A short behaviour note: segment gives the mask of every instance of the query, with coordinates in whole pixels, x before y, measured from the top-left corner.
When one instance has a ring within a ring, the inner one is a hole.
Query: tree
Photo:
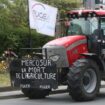
[[[29,30],[28,17],[28,13],[27,0],[0,0],[0,50],[1,48],[0,53],[1,53],[6,49],[9,47],[13,48],[16,51],[18,51],[19,48],[24,47],[29,47],[29,34],[30,36]],[[66,17],[65,16],[65,11],[69,10],[78,6],[79,4],[80,3],[75,3],[74,0],[38,0],[40,1],[56,7],[58,8],[62,18]],[[33,45],[32,47],[37,47],[41,46],[49,40],[53,39],[52,38],[52,37],[43,36],[37,33],[33,30],[31,30],[32,35]]]

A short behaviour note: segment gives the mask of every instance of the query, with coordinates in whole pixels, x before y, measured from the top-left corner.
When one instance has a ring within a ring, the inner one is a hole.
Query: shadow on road
[[[63,93],[65,94],[61,94],[51,95],[44,99],[38,99],[34,100],[36,99],[31,100],[27,98],[25,99],[26,101],[35,103],[35,102],[39,103],[50,104],[58,104],[56,103],[60,104],[60,103],[64,105],[67,104],[65,105],[72,103],[78,104],[79,105],[83,104],[84,105],[85,102],[85,105],[88,105],[90,102],[91,104],[98,101],[105,100],[105,93],[101,93],[97,96],[95,100],[83,102],[77,102],[73,100],[72,101],[71,95],[70,97],[68,93]]]
[[[0,96],[0,100],[1,100],[5,99],[3,100],[8,99],[21,98],[25,96],[22,94],[18,95],[14,95],[8,96]]]

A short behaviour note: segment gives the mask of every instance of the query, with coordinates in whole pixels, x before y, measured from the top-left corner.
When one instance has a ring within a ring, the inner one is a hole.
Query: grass
[[[9,73],[1,73],[0,76],[0,87],[5,87],[10,86],[10,77]]]

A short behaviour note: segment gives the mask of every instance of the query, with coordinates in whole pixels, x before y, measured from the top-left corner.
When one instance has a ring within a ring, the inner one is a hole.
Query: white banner
[[[34,0],[29,0],[29,14],[30,28],[32,29],[36,29],[37,31],[38,32],[46,35],[53,36],[55,35],[55,29],[57,14],[58,9],[54,7],[44,4],[40,2],[38,2]]]

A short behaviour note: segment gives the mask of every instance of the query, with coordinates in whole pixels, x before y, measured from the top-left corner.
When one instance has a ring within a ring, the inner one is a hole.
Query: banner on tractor
[[[43,34],[51,36],[54,36],[55,34],[55,29],[56,23],[57,13],[58,9],[54,7],[44,4],[40,2],[38,2],[34,0],[29,0],[29,16],[30,28],[32,29],[36,29],[37,32]]]
[[[55,88],[53,89],[57,88],[58,84],[58,77],[57,73],[56,64],[50,60],[46,59],[20,59],[16,60],[13,60],[10,64],[10,69],[11,83],[13,87],[28,88],[35,88],[48,89]]]

